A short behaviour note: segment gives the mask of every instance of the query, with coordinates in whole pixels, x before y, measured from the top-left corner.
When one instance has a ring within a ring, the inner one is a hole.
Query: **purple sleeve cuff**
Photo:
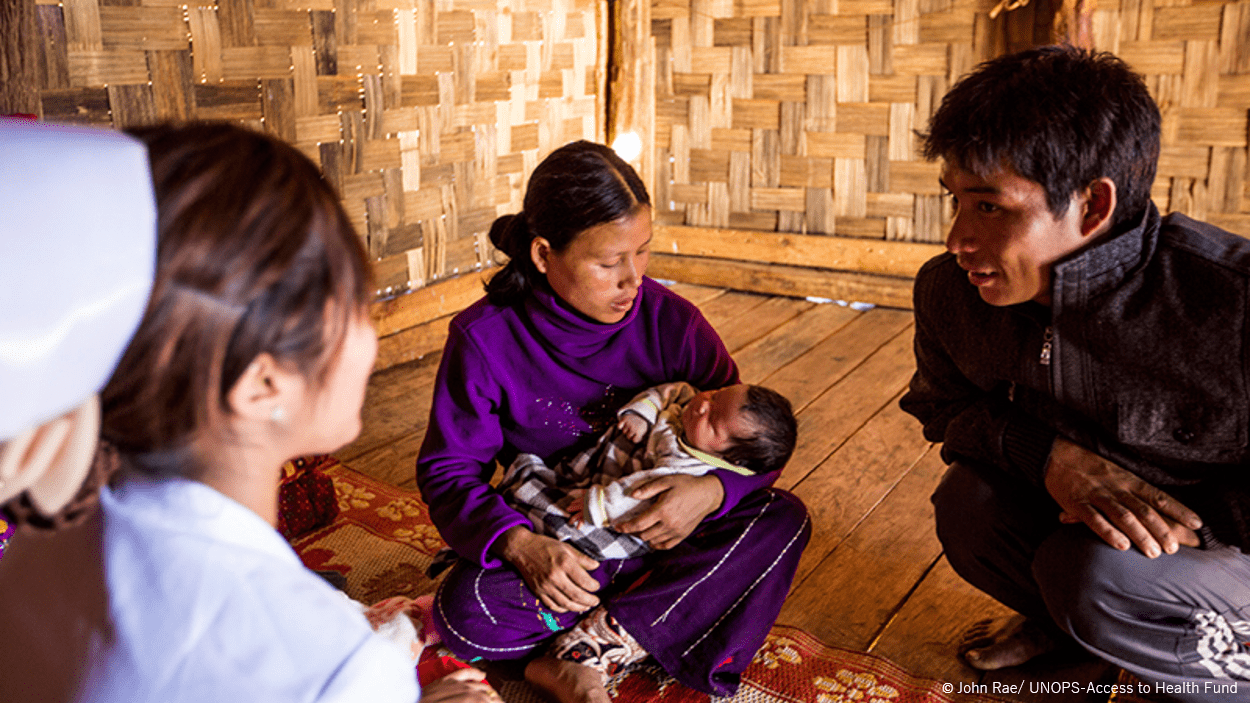
[[[503,560],[491,552],[491,548],[498,539],[511,528],[518,526],[523,526],[534,532],[534,527],[530,521],[524,518],[507,523],[496,531],[487,535],[487,540],[478,556],[477,561],[482,568],[489,569],[498,567],[504,564]]]
[[[722,504],[715,512],[710,514],[706,519],[716,519],[722,517],[739,503],[746,496],[757,490],[771,486],[781,473],[777,471],[753,476],[745,476],[724,469],[714,468],[710,473],[715,476],[721,481],[724,491],[724,498]]]

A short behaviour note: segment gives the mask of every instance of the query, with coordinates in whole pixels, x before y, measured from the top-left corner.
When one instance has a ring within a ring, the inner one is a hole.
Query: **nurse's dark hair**
[[[138,128],[130,131],[148,147],[158,214],[157,257],[153,290],[139,327],[101,395],[103,438],[117,448],[125,468],[150,475],[197,475],[203,471],[191,451],[192,441],[230,414],[228,394],[253,360],[263,352],[317,384],[322,384],[353,318],[364,314],[373,296],[372,274],[363,247],[334,190],[305,155],[279,139],[233,125],[212,123]]]
[[[778,392],[761,386],[748,385],[745,405],[740,409],[752,419],[757,433],[750,437],[734,437],[730,447],[721,455],[724,460],[758,473],[781,470],[790,458],[795,448],[798,431],[797,423],[789,400]]]
[[[563,252],[580,232],[595,226],[612,222],[631,215],[651,203],[645,186],[633,168],[607,146],[587,141],[576,141],[555,150],[538,165],[528,181],[522,212],[499,217],[492,224],[489,235],[494,246],[510,259],[492,278],[486,286],[488,300],[499,307],[521,304],[532,290],[547,288],[547,280],[531,260],[531,245],[534,238],[543,237],[555,252]]]
[[[1044,187],[1050,211],[1058,218],[1065,212],[1072,196],[1102,177],[1109,177],[1116,186],[1117,205],[1111,222],[1117,227],[1138,217],[1148,203],[1160,149],[1161,114],[1140,76],[1113,54],[1065,46],[1044,46],[987,61],[963,78],[947,93],[923,137],[922,153],[928,160],[943,159],[962,169],[984,176],[1004,166]]]

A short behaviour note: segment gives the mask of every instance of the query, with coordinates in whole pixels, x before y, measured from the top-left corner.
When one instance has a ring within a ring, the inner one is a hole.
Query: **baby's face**
[[[719,456],[730,447],[734,438],[753,437],[757,431],[751,417],[742,410],[747,400],[748,385],[740,384],[716,390],[700,392],[682,409],[681,418],[685,437],[688,444],[706,453]]]

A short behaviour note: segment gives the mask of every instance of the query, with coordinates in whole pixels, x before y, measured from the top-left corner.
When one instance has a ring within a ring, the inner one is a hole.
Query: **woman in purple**
[[[636,558],[598,562],[537,531],[489,483],[498,461],[507,466],[520,451],[538,454],[551,464],[590,444],[615,418],[616,410],[644,387],[680,380],[706,390],[738,382],[738,369],[712,327],[691,303],[644,276],[652,233],[650,198],[635,171],[606,146],[577,141],[551,153],[530,176],[523,213],[499,218],[491,228],[492,242],[512,259],[488,284],[487,295],[453,319],[436,383],[427,434],[417,461],[417,481],[436,525],[460,558],[436,591],[436,625],[447,646],[463,659],[527,660],[526,679],[566,701],[608,701],[604,678],[649,654],[683,684],[717,695],[731,695],[779,612],[811,528],[803,504],[791,494],[771,487],[779,472],[748,477],[720,470],[705,476],[669,475],[637,488],[634,497],[653,499],[649,509],[615,528],[636,534],[660,551]]]

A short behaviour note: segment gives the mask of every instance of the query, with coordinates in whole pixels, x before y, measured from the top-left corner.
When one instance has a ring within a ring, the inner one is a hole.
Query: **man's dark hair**
[[[1116,185],[1117,204],[1112,221],[1115,227],[1139,216],[1148,203],[1159,154],[1161,116],[1141,77],[1114,55],[1066,46],[1044,46],[984,62],[948,91],[924,135],[923,154],[927,160],[944,159],[967,171],[984,176],[1006,165],[1019,175],[1043,185],[1051,213],[1057,218],[1064,214],[1072,196],[1101,177],[1109,177]]]
[[[790,458],[795,448],[797,437],[797,424],[790,401],[779,393],[761,386],[749,385],[747,391],[747,399],[741,410],[749,415],[757,428],[756,436],[743,438],[737,437],[732,440],[732,446],[724,452],[723,457],[726,461],[759,473],[781,470]]]

